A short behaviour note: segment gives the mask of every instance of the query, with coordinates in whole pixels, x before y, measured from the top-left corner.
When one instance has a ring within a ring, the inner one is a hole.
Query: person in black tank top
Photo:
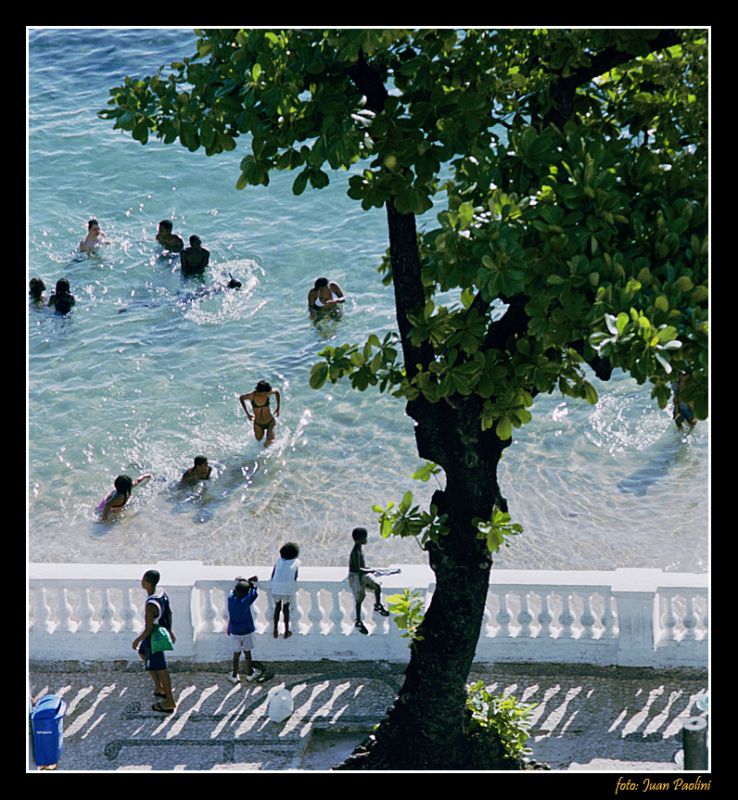
[[[152,633],[156,624],[165,628],[169,631],[173,643],[177,641],[172,629],[172,613],[168,595],[161,589],[156,590],[161,574],[156,570],[148,570],[141,579],[141,586],[148,593],[145,605],[145,630],[132,642],[132,648],[137,651],[144,662],[146,670],[150,672],[154,683],[154,694],[162,700],[152,705],[152,710],[164,714],[172,714],[176,706],[173,696],[171,682],[163,652],[152,653],[150,645]]]

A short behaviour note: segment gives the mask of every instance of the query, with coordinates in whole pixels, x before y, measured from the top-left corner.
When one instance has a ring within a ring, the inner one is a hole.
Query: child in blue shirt
[[[253,576],[247,580],[237,577],[235,586],[228,596],[228,624],[226,632],[228,636],[233,636],[233,652],[232,673],[227,676],[231,683],[236,684],[240,682],[238,671],[240,655],[243,650],[246,666],[245,679],[249,682],[254,681],[262,674],[262,670],[257,669],[252,665],[251,652],[253,645],[253,636],[255,629],[251,608],[258,595],[256,588],[257,577]]]

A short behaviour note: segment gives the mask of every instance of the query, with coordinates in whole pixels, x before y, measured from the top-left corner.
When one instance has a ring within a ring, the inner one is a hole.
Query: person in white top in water
[[[330,281],[324,277],[320,277],[315,282],[314,287],[308,292],[308,305],[311,311],[334,307],[345,302],[345,295],[341,288],[336,282]]]
[[[79,248],[81,252],[91,253],[96,251],[101,244],[107,244],[108,242],[105,236],[102,232],[98,221],[94,218],[89,220],[88,225],[88,232],[85,238],[80,241]]]
[[[300,562],[298,558],[299,552],[299,546],[291,541],[280,547],[280,558],[275,562],[271,576],[271,588],[274,605],[273,630],[273,637],[278,639],[278,624],[281,611],[284,617],[284,639],[292,637],[292,633],[289,629],[290,613],[290,603],[294,595]]]

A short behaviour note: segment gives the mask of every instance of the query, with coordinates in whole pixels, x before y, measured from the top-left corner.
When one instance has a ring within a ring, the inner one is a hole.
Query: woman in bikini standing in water
[[[275,438],[276,416],[279,416],[281,399],[278,389],[273,389],[267,381],[260,381],[253,391],[239,397],[240,402],[247,416],[253,423],[254,434],[257,441],[261,441],[266,432],[265,447],[270,445]],[[272,394],[276,397],[276,408],[273,417],[269,404],[269,398]],[[246,405],[247,400],[252,404],[253,416],[249,411]]]

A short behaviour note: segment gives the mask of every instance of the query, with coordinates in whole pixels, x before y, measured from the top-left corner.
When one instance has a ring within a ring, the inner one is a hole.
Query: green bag
[[[169,631],[165,628],[159,625],[155,625],[150,637],[150,645],[151,653],[155,653],[169,650],[173,650],[173,645]]]

